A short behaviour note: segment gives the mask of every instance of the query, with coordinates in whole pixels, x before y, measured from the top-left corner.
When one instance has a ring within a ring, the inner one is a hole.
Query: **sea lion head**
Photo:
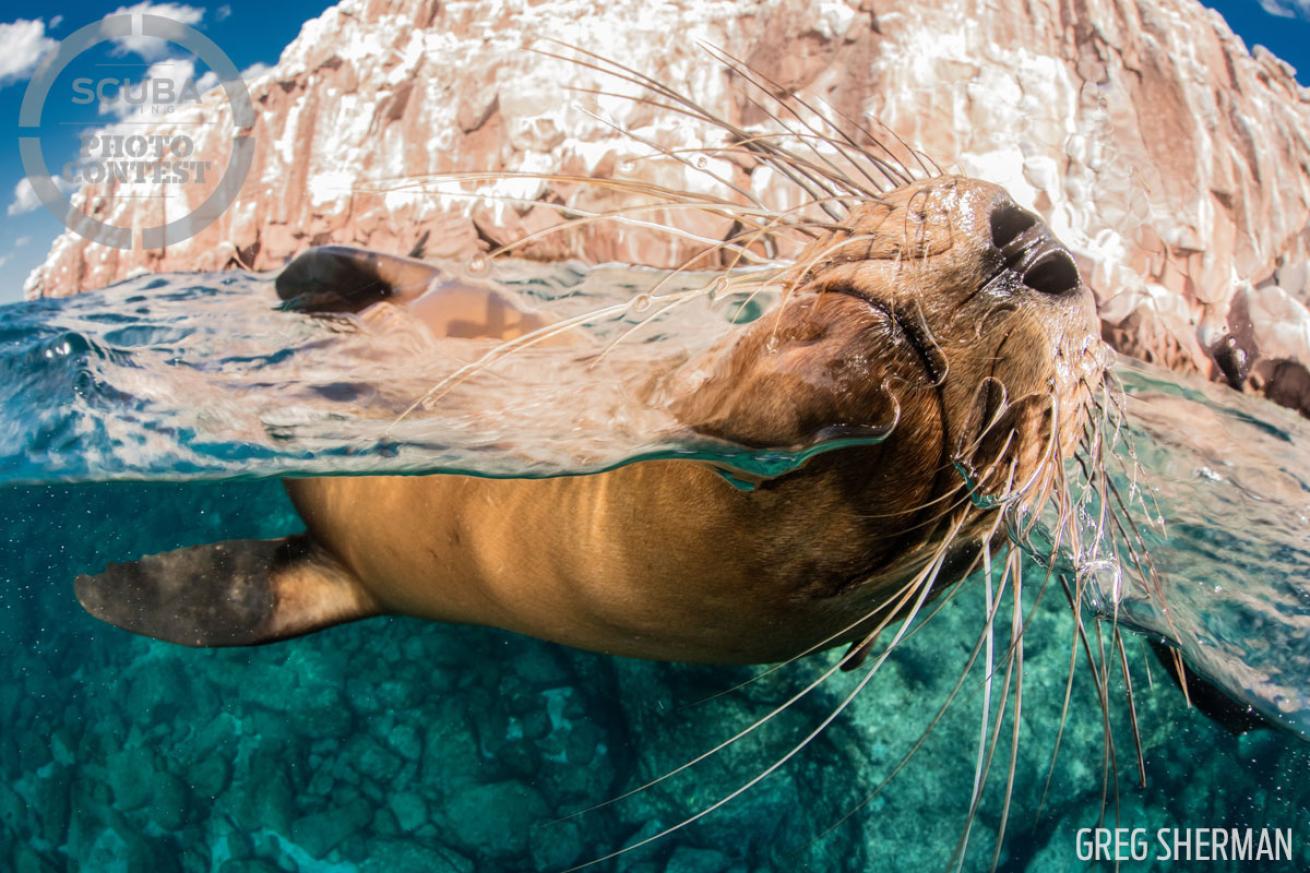
[[[1021,486],[1052,453],[1066,456],[1081,435],[1088,391],[1099,384],[1106,362],[1091,292],[1082,281],[1072,255],[1038,216],[1019,207],[1002,187],[972,178],[946,177],[911,184],[852,212],[848,228],[815,245],[805,288],[815,294],[841,293],[866,303],[895,341],[901,357],[917,358],[919,372],[899,379],[901,406],[929,407],[920,414],[939,416],[951,465],[973,480],[974,491],[993,491],[1000,485]]]
[[[784,304],[749,327],[682,415],[710,433],[751,444],[800,445],[842,431],[884,434],[881,442],[858,453],[838,451],[811,470],[837,484],[844,500],[871,521],[863,531],[840,530],[833,539],[851,542],[865,557],[864,567],[884,567],[941,542],[943,529],[980,527],[1001,508],[1037,503],[1049,494],[1065,459],[1076,451],[1108,360],[1099,335],[1093,298],[1069,252],[1038,216],[1018,206],[1002,187],[972,178],[941,176],[911,183],[853,208],[844,220],[813,241],[791,269]]]

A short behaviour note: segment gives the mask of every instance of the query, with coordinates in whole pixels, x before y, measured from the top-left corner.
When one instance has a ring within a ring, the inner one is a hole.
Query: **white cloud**
[[[14,191],[14,198],[7,208],[7,215],[12,217],[33,211],[41,204],[28,178],[24,176],[16,185]]]
[[[241,71],[242,78],[248,83],[252,82],[273,70],[273,66],[262,62],[257,62]]]
[[[12,258],[12,253],[8,253],[10,254],[0,255],[0,267],[5,266]]]
[[[32,237],[28,235],[24,235],[17,237],[14,241],[14,247],[15,249],[24,247],[31,243]]]
[[[0,86],[26,78],[43,58],[57,46],[56,41],[45,35],[45,23],[40,20],[21,20],[0,24]]]
[[[149,67],[143,80],[125,85],[112,91],[113,99],[99,101],[98,112],[102,115],[111,115],[124,119],[136,112],[144,105],[154,105],[153,95],[159,87],[151,82],[172,81],[172,95],[182,95],[185,84],[195,76],[195,62],[188,58],[158,61]],[[205,76],[193,83],[201,91],[205,90],[204,86]],[[127,95],[133,95],[136,103],[130,101]]]
[[[39,207],[41,203],[28,177],[24,177],[15,185],[13,199],[7,208],[6,214],[11,217],[24,214],[33,211]],[[54,175],[53,180],[58,188],[62,191],[66,191],[72,186],[61,177]]]
[[[221,4],[215,11],[215,17],[217,21],[223,21],[230,17],[232,13],[232,7],[228,4]]]
[[[260,62],[256,62],[240,72],[241,77],[248,85],[274,69],[271,65]],[[208,70],[196,80],[196,88],[198,93],[203,94],[221,85],[218,75],[212,70]]]
[[[112,99],[99,101],[98,110],[99,115],[111,115],[120,120],[126,119],[141,109],[141,103],[150,104],[155,102],[150,95],[160,86],[148,83],[170,80],[172,84],[172,94],[181,96],[189,79],[193,83],[195,94],[204,94],[221,84],[218,75],[211,69],[196,78],[196,63],[190,58],[164,59],[151,65],[142,80],[130,83],[112,91]],[[243,80],[250,82],[274,69],[268,64],[255,63],[241,72]],[[136,100],[136,105],[126,98],[129,94]]]
[[[56,15],[51,18],[48,25],[48,29],[52,31],[60,26],[64,19],[64,15]]]
[[[1284,18],[1294,18],[1299,17],[1310,21],[1310,0],[1259,0],[1260,7],[1268,14]]]
[[[181,23],[194,26],[204,18],[205,9],[178,3],[167,2],[161,3],[139,2],[131,6],[121,7],[109,14],[139,13],[155,15],[172,19]],[[169,42],[153,37],[139,36],[126,36],[114,40],[116,47],[115,53],[120,55],[130,53],[135,53],[147,61],[157,61],[167,56],[171,51]]]

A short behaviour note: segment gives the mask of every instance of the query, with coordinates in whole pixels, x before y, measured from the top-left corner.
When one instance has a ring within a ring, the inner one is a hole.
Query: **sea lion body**
[[[764,519],[796,525],[793,490],[748,493],[731,487],[706,465],[675,461],[638,463],[593,476],[514,481],[456,476],[311,479],[288,481],[288,489],[314,540],[328,544],[384,611],[438,620],[488,624],[577,647],[639,657],[696,661],[767,661],[789,656],[820,639],[814,607],[793,590],[798,556],[783,553]]]
[[[795,272],[795,293],[777,312],[737,329],[691,366],[651,376],[662,384],[679,421],[691,431],[757,446],[800,446],[828,427],[890,431],[884,442],[823,452],[800,469],[748,491],[731,485],[712,465],[690,461],[644,461],[595,475],[518,480],[450,476],[299,479],[286,484],[308,533],[278,545],[229,543],[183,550],[78,579],[78,596],[91,613],[138,632],[198,645],[256,644],[379,613],[492,625],[578,647],[645,658],[716,662],[774,662],[820,647],[859,640],[910,606],[907,581],[933,570],[914,602],[965,573],[984,548],[998,511],[980,496],[1013,492],[1049,478],[1052,459],[1080,434],[1087,381],[1102,367],[1091,301],[1069,257],[1038,219],[1016,207],[1002,189],[973,180],[944,177],[910,185],[852,214],[848,225],[816,242]],[[424,264],[332,248],[298,258],[279,280],[280,293],[308,309],[359,311],[375,305],[409,305],[438,337],[513,337],[542,323],[502,293],[424,276]]]

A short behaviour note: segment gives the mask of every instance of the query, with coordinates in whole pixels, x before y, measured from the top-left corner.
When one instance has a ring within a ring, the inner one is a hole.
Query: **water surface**
[[[274,477],[293,473],[464,471],[487,475],[545,475],[592,470],[646,456],[689,454],[770,475],[799,462],[798,455],[693,441],[628,393],[636,361],[703,349],[743,317],[740,300],[690,299],[594,365],[547,372],[530,352],[488,369],[460,390],[510,392],[497,409],[459,390],[396,427],[394,417],[420,393],[483,351],[439,358],[411,324],[277,312],[267,276],[228,275],[139,278],[95,294],[0,309],[0,520],[0,868],[223,871],[562,870],[669,827],[735,789],[791,747],[840,703],[859,677],[838,675],[722,754],[622,803],[560,821],[685,762],[786,701],[834,661],[828,652],[775,671],[655,664],[577,652],[498,631],[393,619],[374,619],[270,647],[199,652],[135,637],[87,618],[72,598],[71,578],[107,564],[202,541],[292,534],[301,527]],[[1080,659],[1059,761],[1041,804],[1074,638],[1069,606],[1048,593],[1024,635],[1022,727],[1002,870],[1077,870],[1076,829],[1107,821],[1142,827],[1291,827],[1300,867],[1310,864],[1306,726],[1310,431],[1300,418],[1256,400],[1148,367],[1121,364],[1141,492],[1155,500],[1166,525],[1148,530],[1164,593],[1148,601],[1131,584],[1091,591],[1096,604],[1145,632],[1126,637],[1148,783],[1139,789],[1123,681],[1113,676],[1110,714],[1118,803],[1102,778],[1110,744],[1085,660]],[[974,781],[985,671],[977,665],[919,753],[881,795],[868,796],[918,740],[963,669],[985,613],[985,586],[972,577],[818,740],[755,789],[700,822],[602,869],[695,871],[943,869],[958,844]],[[659,308],[630,302],[656,281],[647,273],[562,266],[501,277],[562,315],[612,308],[584,327],[600,349]],[[1197,669],[1284,727],[1233,735],[1186,705],[1146,643],[1148,634],[1168,634]],[[1008,720],[969,845],[965,870],[989,866],[1000,822],[1010,731]],[[560,400],[588,390],[597,419],[560,421]]]

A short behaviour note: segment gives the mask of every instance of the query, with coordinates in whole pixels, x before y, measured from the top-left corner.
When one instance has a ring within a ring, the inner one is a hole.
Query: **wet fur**
[[[1066,549],[1082,561],[1115,551],[1100,536],[1132,542],[1131,517],[1104,470],[1117,416],[1090,295],[1081,285],[1061,300],[1030,293],[1005,274],[1006,247],[995,245],[990,217],[1009,197],[995,185],[948,175],[919,152],[852,119],[832,118],[798,96],[783,100],[767,77],[712,49],[772,119],[774,133],[742,130],[664,84],[585,50],[574,50],[574,62],[647,89],[640,101],[720,128],[728,142],[704,151],[771,167],[805,194],[801,207],[779,214],[729,182],[724,197],[674,191],[636,180],[547,177],[614,194],[618,207],[584,214],[561,205],[566,221],[489,253],[509,256],[534,236],[638,216],[647,230],[676,236],[689,249],[672,273],[719,266],[724,290],[782,289],[781,306],[724,339],[704,359],[652,375],[651,384],[689,430],[754,446],[803,447],[835,427],[887,436],[881,444],[822,453],[801,470],[745,492],[732,487],[710,466],[684,462],[641,463],[591,477],[514,481],[445,476],[290,480],[287,487],[314,540],[354,579],[370,610],[496,625],[585,648],[652,658],[730,662],[787,661],[838,643],[854,643],[851,656],[823,671],[802,695],[844,667],[864,670],[853,692],[812,733],[720,800],[606,858],[639,848],[697,820],[767,778],[837,717],[950,584],[981,566],[991,606],[955,690],[979,661],[985,665],[987,694],[977,755],[978,783],[954,859],[961,864],[1009,702],[1014,706],[1009,779],[1012,787],[1022,688],[1022,578],[1018,552],[1043,508],[1055,512],[1051,555]],[[1108,711],[1111,660],[1098,627],[1082,622],[1085,579],[1059,578],[1075,616],[1069,682],[1083,653],[1104,711]],[[732,220],[723,240],[686,240],[677,224],[688,210]],[[485,367],[527,345],[568,335],[565,323],[512,338],[474,366]],[[1106,797],[1117,791],[1115,747],[1107,722]],[[770,715],[657,781],[680,772],[759,727]],[[1012,643],[998,652],[993,639],[997,620],[1010,623]],[[652,316],[689,298],[655,293]],[[448,379],[417,400],[411,412],[439,399]],[[887,778],[898,773],[938,722],[936,718]],[[1084,510],[1101,513],[1090,535],[1079,523]],[[437,179],[403,181],[421,195]],[[736,268],[758,264],[772,271],[739,276]],[[662,158],[692,166],[690,157],[665,151]],[[487,174],[462,174],[447,181],[477,181]],[[1067,461],[1079,464],[1082,478],[1070,479]],[[1053,584],[1053,560],[1040,589]],[[1123,650],[1116,628],[1109,644]]]

